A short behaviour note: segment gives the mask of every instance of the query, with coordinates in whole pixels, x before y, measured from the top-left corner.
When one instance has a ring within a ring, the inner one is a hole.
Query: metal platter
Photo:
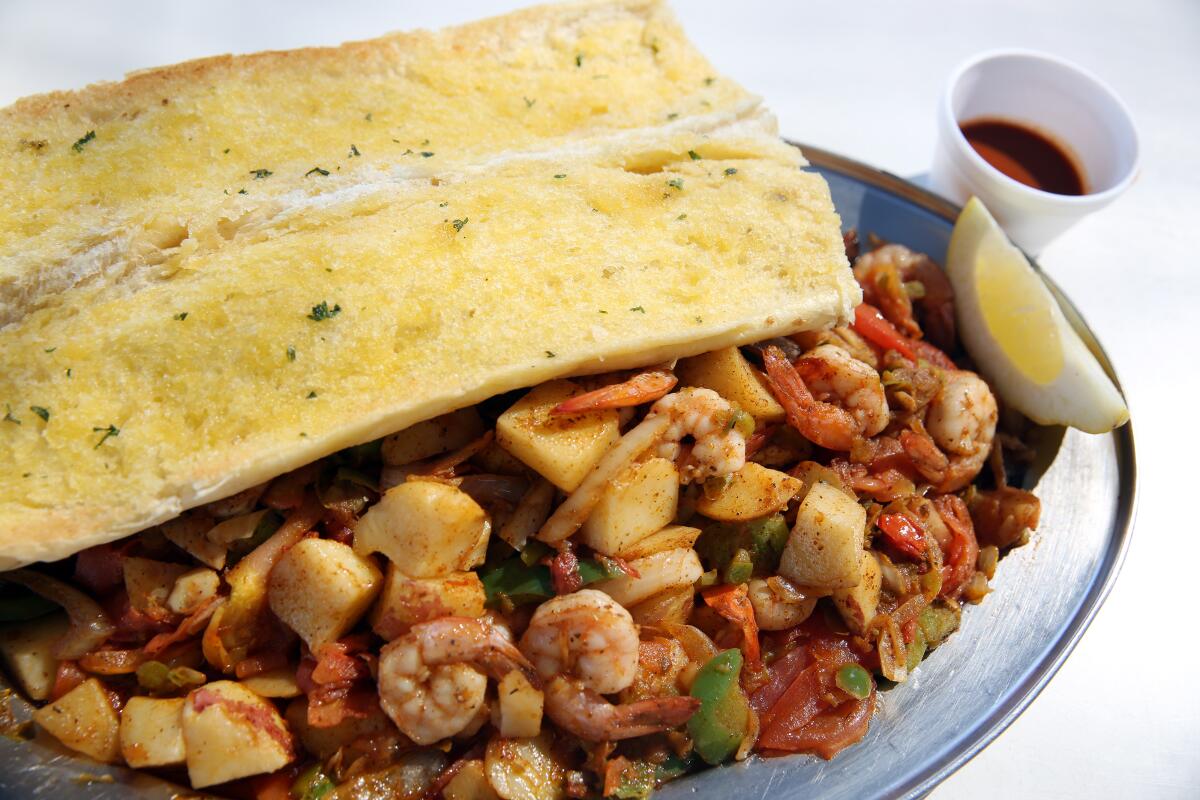
[[[988,599],[965,612],[962,629],[924,661],[907,682],[883,693],[879,711],[865,740],[829,762],[806,756],[759,759],[703,772],[670,784],[654,795],[662,800],[686,798],[882,798],[922,796],[988,744],[1028,706],[1067,658],[1111,589],[1129,543],[1135,504],[1134,440],[1131,424],[1109,434],[1095,437],[1072,430],[1043,429],[1038,462],[1026,477],[1025,488],[1035,488],[1043,503],[1042,525],[1030,544],[1003,557]],[[901,243],[943,262],[958,207],[899,178],[818,148],[802,147],[813,167],[827,179],[844,226]],[[43,733],[31,742],[0,737],[0,797],[108,800],[134,797],[151,800],[204,796],[151,775],[119,767],[104,766],[73,755]],[[1070,321],[1111,375],[1111,364],[1081,316],[1051,280],[1042,274]],[[27,719],[31,708],[15,695],[9,703],[18,719]]]

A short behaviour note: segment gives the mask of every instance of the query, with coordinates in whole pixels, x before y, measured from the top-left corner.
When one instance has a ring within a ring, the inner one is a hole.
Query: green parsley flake
[[[733,167],[729,167],[724,170],[724,173],[727,177],[732,175],[737,174],[738,170]]]
[[[564,179],[567,175],[563,173],[558,173],[560,174],[555,174],[554,177],[556,179]]]
[[[674,120],[678,118],[680,113],[674,112],[667,114],[667,120]]]
[[[66,371],[66,377],[71,379],[72,375],[72,368],[67,368]]]
[[[245,188],[241,188],[238,192],[238,194],[243,195],[249,194]]]
[[[716,79],[713,77],[705,77],[704,82],[705,86],[712,86]]]
[[[231,150],[231,148],[226,148],[223,150],[223,154],[229,154]]]
[[[361,156],[361,153],[353,143],[350,145],[350,149],[348,157],[357,157]]]
[[[433,152],[427,151],[423,151],[419,154],[424,158],[429,158],[435,155],[435,153]]]
[[[49,421],[51,415],[49,410],[43,407],[37,406],[30,406],[30,410],[38,416],[45,422]]]
[[[313,306],[311,313],[306,317],[311,320],[319,322],[337,316],[341,311],[340,305],[336,304],[331,308],[328,306],[327,301],[322,300],[319,304]]]
[[[556,355],[553,351],[547,350],[545,352],[547,358],[554,358],[557,356]]]
[[[527,108],[532,108],[535,103],[536,103],[536,99],[531,99],[527,97],[523,97],[523,100]]]
[[[583,55],[581,53],[577,53],[575,57],[575,64],[577,68],[582,66]]]
[[[250,170],[250,174],[257,180],[264,179],[273,175],[273,171],[263,168]]]
[[[644,307],[640,305],[628,309],[632,312],[636,312],[646,314]]]
[[[52,353],[57,350],[57,346],[46,348],[44,350],[45,353]]]
[[[313,399],[318,397],[317,392],[313,391],[310,391],[306,397],[306,399]]]
[[[106,442],[109,438],[119,436],[121,431],[115,425],[111,424],[106,427],[93,427],[93,432],[98,432],[103,434],[99,441],[94,445],[94,449],[97,449]]]
[[[373,113],[371,112],[367,112],[364,117],[365,121],[371,122],[373,119]]]
[[[687,219],[687,215],[686,213],[682,213],[676,218],[679,222],[680,221]]]
[[[688,155],[691,160],[701,160],[701,156],[697,152],[693,150],[689,150]]]
[[[73,143],[72,150],[77,153],[81,153],[86,145],[95,139],[96,135],[94,130],[89,130],[84,136]]]
[[[683,186],[683,179],[679,178],[674,178],[666,182],[668,186],[678,190],[682,190]]]
[[[186,320],[189,312],[181,312],[173,315],[173,319],[177,321],[182,321]]]
[[[304,176],[307,177],[316,174],[323,176],[327,176],[331,173],[329,171],[318,166],[313,166],[315,167],[306,172]]]
[[[288,361],[293,363],[296,359],[296,350],[293,345],[289,345],[286,349],[286,356]]]
[[[456,233],[460,232],[463,228],[469,221],[469,217],[465,217],[465,218],[453,220],[452,225]]]
[[[12,410],[10,405],[6,404],[6,413],[3,418],[3,421],[21,425],[21,420],[13,415]]]

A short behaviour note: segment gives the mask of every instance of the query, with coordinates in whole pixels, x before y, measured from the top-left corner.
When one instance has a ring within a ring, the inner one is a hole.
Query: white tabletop
[[[1200,696],[1191,679],[1200,651],[1195,603],[1197,514],[1189,508],[1197,465],[1187,455],[1200,445],[1191,415],[1200,394],[1194,328],[1200,296],[1200,263],[1183,241],[1197,229],[1200,162],[1200,4],[1191,0],[1037,0],[934,2],[679,2],[675,7],[692,37],[720,70],[763,96],[779,116],[782,133],[907,176],[926,170],[935,138],[933,106],[945,76],[957,62],[982,49],[1018,46],[1044,50],[1078,62],[1109,82],[1132,108],[1142,136],[1143,166],[1140,181],[1112,206],[1080,224],[1044,251],[1041,262],[1074,300],[1109,351],[1126,388],[1136,433],[1140,497],[1135,536],[1123,573],[1105,607],[1057,677],[1010,729],[934,793],[939,798],[1197,797],[1200,793]],[[333,43],[411,27],[436,27],[505,11],[517,2],[354,2],[207,0],[202,3],[6,0],[0,3],[0,106],[22,95],[120,77],[124,71],[211,54]]]

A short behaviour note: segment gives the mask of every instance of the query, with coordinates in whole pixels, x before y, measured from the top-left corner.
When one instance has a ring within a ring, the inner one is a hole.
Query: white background
[[[982,49],[1017,46],[1041,49],[1074,60],[1109,82],[1131,107],[1142,136],[1143,167],[1140,180],[1112,206],[1077,226],[1044,251],[1040,262],[1075,300],[1114,359],[1130,401],[1138,451],[1140,505],[1133,544],[1117,587],[1077,650],[1047,689],[1008,731],[934,793],[937,798],[1200,797],[1200,694],[1196,689],[1200,609],[1197,601],[1197,457],[1200,386],[1195,327],[1200,324],[1200,259],[1194,243],[1200,222],[1200,2],[1193,0],[1017,0],[1010,2],[677,2],[676,9],[690,35],[720,70],[766,98],[787,136],[846,154],[904,176],[926,171],[934,141],[934,107],[943,79],[957,62]],[[0,0],[0,106],[26,94],[118,78],[126,71],[211,54],[333,43],[411,27],[436,27],[501,12],[519,2],[262,2],[215,0],[185,4],[172,2]]]

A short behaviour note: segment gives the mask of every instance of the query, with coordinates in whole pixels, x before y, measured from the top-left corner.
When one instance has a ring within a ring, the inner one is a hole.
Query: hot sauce
[[[1009,177],[1033,188],[1061,195],[1081,195],[1085,193],[1085,184],[1082,172],[1065,149],[1043,134],[1022,124],[996,118],[984,118],[961,123],[960,128],[973,149],[994,167]]]

